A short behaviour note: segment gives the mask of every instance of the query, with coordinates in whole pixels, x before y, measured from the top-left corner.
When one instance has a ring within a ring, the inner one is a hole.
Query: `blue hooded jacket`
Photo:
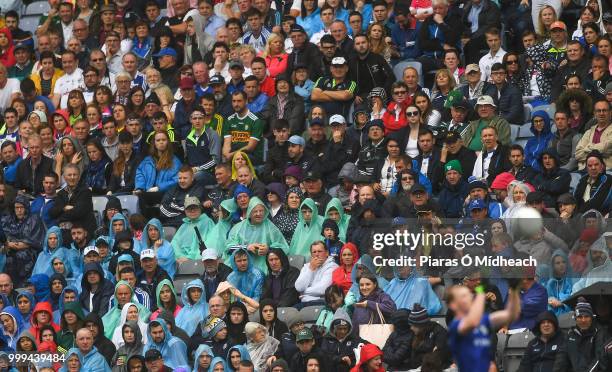
[[[207,372],[208,370],[204,371],[199,369],[198,365],[199,363],[199,358],[201,354],[205,353],[213,358],[214,354],[212,351],[211,347],[205,344],[200,344],[194,353],[194,367],[192,371],[193,372]]]
[[[68,350],[68,351],[65,355],[65,360],[67,361],[72,355],[76,355],[79,360],[81,367],[81,371],[83,368],[83,358],[78,348],[72,348]],[[66,363],[60,368],[59,372],[68,372],[67,363]]]
[[[3,309],[0,315],[7,315],[12,317],[14,321],[16,329],[13,335],[8,334],[2,329],[3,334],[9,347],[16,351],[16,345],[20,335],[22,331],[28,328],[28,327],[24,322],[22,317],[19,311],[16,307],[12,306],[8,306]]]
[[[241,184],[237,184],[235,188],[234,189],[232,197],[238,206],[238,202],[237,199],[240,194],[245,193],[251,197],[252,195],[251,191],[245,186]],[[233,213],[232,218],[232,225],[234,225],[240,222],[241,222],[241,216],[242,212],[240,208],[237,208],[235,212]]]
[[[220,363],[223,365],[223,371],[228,371],[228,366],[224,359],[220,357],[216,357],[212,359],[208,372],[214,372],[215,366]]]
[[[157,218],[152,218],[143,229],[142,239],[139,241],[140,251],[150,248],[156,251],[156,254],[159,265],[165,270],[172,279],[174,278],[176,270],[176,263],[173,249],[170,243],[166,240],[162,224]],[[148,242],[148,230],[149,226],[153,226],[158,230],[162,244],[157,250],[153,245]]]
[[[30,323],[30,319],[37,302],[35,296],[28,290],[19,290],[17,295],[16,298],[16,302],[18,302],[20,297],[25,297],[29,300],[31,304],[30,306],[30,310],[28,314],[22,314],[21,313],[24,324],[28,324]]]
[[[176,326],[183,329],[190,337],[192,336],[200,322],[205,319],[209,312],[204,285],[200,279],[193,280],[183,287],[181,295],[181,299],[183,304],[183,308],[179,312],[176,318]],[[202,294],[198,302],[194,304],[191,303],[188,296],[188,290],[191,288],[199,288],[202,290]]]
[[[575,277],[570,264],[568,256],[562,249],[556,249],[551,256],[551,276],[545,285],[549,298],[553,297],[562,302],[571,296],[573,286],[576,282]],[[556,257],[561,257],[565,260],[566,266],[566,272],[564,276],[560,278],[555,277],[554,270],[554,262]],[[548,304],[548,310],[552,311],[557,316],[558,316],[572,310],[569,306],[564,304],[565,305],[555,308]]]
[[[113,230],[112,226],[114,221],[122,220],[124,225],[124,231],[130,231],[130,227],[129,220],[121,213],[116,213],[111,219],[109,223],[109,234],[106,240],[110,249],[114,248],[116,235]],[[133,248],[134,252],[140,254],[141,248],[141,243],[135,238],[133,238]],[[109,260],[110,262],[110,257]],[[108,264],[107,267],[108,269]]]
[[[239,351],[240,355],[240,361],[251,361],[251,359],[247,349],[245,345],[235,345],[229,349],[226,364],[229,372],[233,372],[235,371],[232,367],[231,358],[231,354],[233,350]],[[213,365],[211,362],[211,366]]]
[[[177,184],[178,180],[178,171],[181,165],[181,163],[175,155],[172,160],[173,162],[171,168],[158,171],[156,168],[155,162],[151,156],[147,156],[140,164],[136,170],[135,181],[135,189],[146,191],[151,188],[157,186],[160,192],[165,192],[171,187]]]
[[[39,254],[32,272],[32,275],[39,274],[45,274],[49,276],[54,274],[53,268],[51,264],[51,260],[54,254],[66,256],[67,250],[63,245],[62,233],[60,228],[56,226],[48,228],[43,244],[43,249]],[[49,250],[48,243],[48,239],[51,234],[55,234],[57,238],[58,243],[56,248],[52,251]]]
[[[59,302],[58,306],[58,310],[53,311],[53,317],[54,321],[57,325],[61,323],[61,315],[64,309],[64,306],[65,302],[63,301],[65,293],[70,291],[75,293],[76,295],[76,300],[78,301],[79,296],[79,292],[77,288],[76,287],[72,285],[67,285],[62,291]],[[89,313],[86,309],[82,309],[85,316]]]
[[[45,274],[35,274],[30,277],[29,281],[35,288],[35,294],[36,302],[41,302],[49,300],[49,295],[50,291],[49,284],[49,277]]]
[[[164,364],[173,369],[180,367],[188,368],[187,347],[183,341],[170,333],[164,320],[160,318],[157,318],[150,323],[147,330],[148,334],[148,341],[144,346],[142,353],[144,355],[148,350],[153,349],[160,351],[164,360]],[[160,343],[155,343],[151,334],[151,326],[157,324],[161,325],[164,332],[164,340]],[[177,326],[179,326],[177,321]]]
[[[429,282],[426,278],[420,276],[415,268],[411,268],[410,273],[407,278],[402,279],[397,268],[394,268],[394,279],[391,280],[385,289],[385,291],[393,300],[396,304],[397,308],[411,309],[415,303],[420,304],[423,308],[427,309],[427,312],[430,316],[438,314],[442,308],[440,300],[433,291]]]
[[[257,301],[259,301],[261,294],[264,277],[263,273],[253,265],[252,259],[249,253],[246,249],[238,249],[231,255],[230,264],[233,271],[226,279],[230,283],[245,295]],[[248,261],[248,266],[246,271],[244,272],[239,271],[235,261],[235,255],[239,252],[245,253]]]
[[[524,164],[530,166],[537,171],[541,171],[541,167],[538,160],[541,152],[548,148],[550,143],[554,136],[551,132],[551,121],[546,111],[540,110],[533,113],[531,117],[531,131],[535,137],[530,138],[525,145],[525,159]],[[544,121],[544,126],[542,131],[539,135],[534,128],[533,121],[535,117],[541,117]]]
[[[84,371],[93,372],[111,372],[111,369],[103,355],[99,352],[95,346],[93,346],[91,351],[84,355],[79,350],[78,352],[82,359],[82,365],[81,369]]]

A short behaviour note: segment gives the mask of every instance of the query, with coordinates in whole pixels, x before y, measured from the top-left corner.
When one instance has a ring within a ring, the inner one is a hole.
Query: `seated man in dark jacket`
[[[570,191],[571,175],[567,170],[560,168],[559,156],[554,148],[548,148],[543,151],[540,156],[539,161],[542,171],[538,176],[534,185],[538,191],[542,191],[545,195],[544,201],[547,208],[552,208],[556,207],[558,197]]]
[[[109,365],[112,365],[112,360],[114,355],[116,351],[116,348],[112,341],[104,336],[104,325],[100,316],[96,312],[92,312],[87,315],[83,321],[83,327],[89,329],[92,334],[94,341],[94,345],[99,353],[103,355]]]
[[[228,275],[232,272],[232,269],[228,266],[220,262],[217,253],[212,249],[207,249],[202,252],[202,260],[205,269],[203,275],[199,277],[201,279],[205,289],[206,298],[210,299],[215,293],[219,284],[220,283],[227,280]]]
[[[315,343],[314,337],[312,331],[308,328],[304,328],[297,333],[296,337],[296,341],[298,352],[291,356],[289,365],[292,372],[306,372],[306,363],[309,357],[313,355],[317,357],[321,364],[321,371],[328,371],[332,370],[332,363],[330,363],[328,354],[323,352]]]
[[[491,96],[497,104],[499,117],[500,116],[510,123],[522,125],[525,121],[522,101],[522,95],[518,88],[506,81],[507,74],[505,66],[501,63],[495,63],[491,68],[491,79],[493,83],[487,87],[485,94]]]
[[[365,341],[355,337],[351,334],[352,328],[352,324],[349,314],[342,308],[338,308],[335,313],[332,321],[330,325],[330,332],[322,340],[320,350],[328,356],[338,372],[348,372],[355,363],[356,360],[354,350],[359,343],[365,343]]]
[[[531,331],[537,336],[529,342],[521,361],[518,371],[522,372],[535,371],[552,371],[555,360],[565,342],[564,335],[559,328],[558,320],[552,311],[544,311],[537,316],[535,328]]]
[[[160,207],[160,217],[165,226],[174,226],[178,228],[183,222],[183,218],[185,218],[184,205],[185,198],[188,196],[194,196],[202,200],[205,194],[204,186],[200,183],[196,183],[193,169],[188,165],[184,165],[179,169],[178,178],[178,183],[167,191],[163,196]]]
[[[267,255],[266,263],[268,268],[268,275],[265,277],[262,289],[261,299],[271,299],[276,303],[277,307],[291,307],[299,302],[299,294],[295,288],[295,282],[299,276],[300,272],[297,268],[290,266],[288,258],[284,251],[278,248],[271,248]]]
[[[272,130],[274,137],[274,142],[268,151],[267,157],[262,175],[262,179],[265,183],[278,182],[282,182],[283,178],[283,174],[289,160],[288,151],[289,144],[288,140],[290,135],[289,122],[284,119],[278,119],[273,121]]]

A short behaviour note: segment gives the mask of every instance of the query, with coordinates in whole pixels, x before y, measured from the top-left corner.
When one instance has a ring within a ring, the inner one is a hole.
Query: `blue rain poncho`
[[[159,264],[168,274],[173,279],[176,272],[176,262],[173,249],[170,243],[165,239],[165,235],[161,221],[156,218],[152,218],[145,226],[142,234],[142,238],[139,242],[140,247],[140,251],[147,249],[152,249],[156,252],[156,256]],[[154,242],[148,240],[148,229],[151,225],[158,230],[160,238],[163,242],[159,248],[155,248]]]
[[[99,352],[95,346],[93,346],[92,350],[88,353],[84,355],[79,351],[78,351],[81,356],[82,360],[82,365],[81,370],[91,372],[108,372],[112,371],[103,355]]]
[[[264,277],[263,273],[258,269],[254,267],[252,256],[246,249],[237,249],[232,255],[229,262],[233,271],[228,275],[227,280],[230,283],[241,292],[245,295],[257,301],[259,301],[261,294]],[[235,261],[235,255],[240,252],[247,254],[248,265],[247,270],[243,272],[239,271]]]
[[[395,303],[398,309],[400,308],[411,309],[415,303],[420,304],[423,308],[427,309],[427,312],[430,316],[438,314],[442,308],[440,300],[436,295],[427,279],[420,276],[415,268],[410,268],[410,273],[407,278],[402,278],[399,274],[397,268],[394,268],[394,279],[391,280],[385,289],[385,291],[392,299]]]
[[[257,197],[253,197],[249,202],[247,213],[248,218],[235,225],[230,231],[227,241],[226,250],[235,245],[243,245],[247,246],[254,243],[260,243],[267,244],[269,248],[279,248],[288,253],[289,248],[284,237],[280,231],[268,217],[269,212],[264,203]],[[258,224],[251,223],[251,215],[255,207],[260,205],[264,208],[264,217],[262,222]],[[265,274],[268,272],[265,256],[252,256],[254,266]]]
[[[115,300],[114,306],[108,310],[108,311],[102,318],[105,330],[104,333],[105,337],[111,340],[115,329],[119,326],[121,319],[122,307],[120,307],[119,301]],[[133,290],[127,281],[119,281],[115,286],[114,296],[117,300],[117,290],[119,286],[124,285],[128,287],[132,293],[131,296],[132,301],[138,309],[139,318],[144,322],[148,321],[150,315],[150,311],[138,302]]]
[[[232,366],[231,359],[231,354],[234,349],[240,353],[240,361],[251,361],[251,359],[247,349],[245,345],[235,345],[229,349],[226,363],[228,368],[228,372],[233,372],[235,371]]]
[[[53,311],[53,320],[56,324],[60,324],[61,322],[61,315],[64,309],[65,301],[64,303],[65,293],[67,292],[71,292],[75,293],[75,295],[78,302],[79,295],[79,291],[76,287],[72,285],[68,285],[63,289],[61,294],[59,298],[58,306],[57,310]],[[87,315],[88,311],[84,309],[83,310],[84,314]]]
[[[180,339],[172,335],[168,329],[166,322],[162,318],[157,318],[149,324],[147,332],[149,341],[146,343],[143,349],[143,355],[145,355],[148,350],[153,349],[160,351],[164,360],[164,365],[174,369],[179,367],[188,368],[187,347],[185,343]],[[164,340],[160,343],[156,343],[151,335],[151,326],[160,324],[164,332]]]
[[[78,348],[72,348],[68,350],[68,351],[65,355],[65,361],[67,362],[70,357],[74,355],[76,355],[79,361],[81,366],[81,370],[83,370],[83,359]],[[68,372],[68,370],[67,363],[63,363],[65,364],[60,368],[59,372]]]
[[[52,265],[51,264],[51,260],[54,255],[67,255],[67,250],[63,245],[62,233],[60,227],[54,226],[50,227],[46,234],[43,244],[43,249],[39,254],[32,272],[32,275],[39,274],[45,274],[49,276],[49,277],[54,274]],[[50,250],[48,246],[48,241],[49,237],[54,234],[57,238],[57,246],[54,250]]]
[[[199,278],[191,281],[182,288],[181,299],[183,304],[183,308],[179,312],[176,318],[176,326],[181,328],[190,336],[192,336],[200,322],[208,316],[209,311],[205,292],[203,283]],[[197,303],[193,304],[189,298],[188,291],[191,288],[200,288],[202,291],[202,295]]]
[[[23,319],[19,311],[16,307],[12,306],[7,306],[0,312],[0,316],[2,315],[6,315],[10,316],[13,320],[15,329],[13,333],[10,334],[5,331],[3,327],[1,329],[4,336],[9,347],[16,351],[17,342],[22,331],[28,328]]]
[[[214,357],[214,354],[210,346],[209,346],[205,344],[200,344],[194,353],[194,367],[192,371],[193,372],[202,372],[199,368],[199,359],[202,354],[210,355],[211,359]],[[206,371],[203,372],[207,372],[207,369]]]
[[[174,255],[176,259],[185,258],[192,260],[201,260],[200,245],[194,228],[197,228],[203,240],[209,234],[214,224],[210,218],[205,214],[201,214],[197,219],[192,220],[187,217],[183,219],[183,223],[179,228],[173,238],[171,244],[174,251]]]
[[[207,249],[211,249],[217,252],[218,257],[222,257],[226,250],[226,245],[228,234],[232,227],[232,215],[239,209],[234,199],[225,199],[220,204],[220,208],[226,211],[227,216],[224,218],[220,218],[207,235],[204,241]]]
[[[29,314],[20,314],[22,315],[22,319],[25,324],[29,324],[30,323],[30,319],[37,302],[38,302],[33,294],[28,290],[18,290],[18,294],[16,297],[16,303],[18,303],[19,299],[22,297],[26,297],[30,302],[30,309],[28,313]]]
[[[298,224],[293,235],[289,252],[290,255],[300,255],[306,257],[310,256],[310,245],[316,241],[322,241],[323,239],[321,235],[323,220],[324,220],[318,213],[318,209],[313,199],[307,198],[301,203],[298,215]],[[307,208],[312,211],[312,218],[310,222],[306,222],[304,219],[302,209]]]
[[[50,288],[49,287],[49,277],[45,274],[37,274],[30,277],[29,282],[34,286],[35,290],[34,296],[37,302],[49,301]]]
[[[339,212],[340,216],[340,220],[336,221],[340,232],[338,236],[338,239],[343,242],[346,242],[346,236],[351,217],[351,216],[345,213],[342,203],[339,198],[332,198],[328,203],[325,212],[325,218],[329,218],[329,211],[333,209]]]
[[[123,221],[124,229],[121,231],[130,231],[130,227],[129,220],[121,213],[116,213],[111,219],[109,223],[109,227],[107,241],[109,245],[109,249],[111,249],[115,246],[115,242],[116,234],[113,230],[112,226],[114,221],[119,221],[119,220]],[[139,241],[133,237],[133,251],[139,254],[141,250],[141,246]]]
[[[215,366],[219,365],[217,364],[222,364],[223,366],[223,371],[228,371],[228,366],[224,359],[220,357],[215,357],[211,362],[211,364],[208,370],[208,372],[214,372]]]
[[[562,249],[558,249],[553,252],[551,259],[551,276],[545,285],[549,298],[553,297],[562,302],[571,296],[573,286],[575,282],[575,278],[567,255]],[[564,275],[558,278],[554,271],[554,263],[556,257],[562,257],[566,264],[566,271]],[[555,308],[548,304],[548,310],[552,311],[557,316],[567,312],[572,311],[570,307],[564,304],[564,305]]]

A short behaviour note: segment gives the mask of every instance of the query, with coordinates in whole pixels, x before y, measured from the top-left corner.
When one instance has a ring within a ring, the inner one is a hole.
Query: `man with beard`
[[[226,163],[216,164],[214,173],[217,184],[213,188],[208,191],[203,205],[208,215],[215,215],[222,201],[232,197],[232,191],[236,183],[231,177],[231,169],[229,164]]]
[[[382,55],[370,52],[370,45],[367,36],[364,34],[354,36],[354,51],[356,55],[349,59],[349,64],[350,68],[349,75],[351,80],[358,82],[357,88],[355,94],[355,104],[363,103],[372,89],[376,87],[383,87],[386,91],[390,91],[391,86],[396,79],[391,68]]]
[[[209,84],[212,88],[214,96],[216,103],[217,112],[225,119],[226,119],[233,114],[231,95],[227,93],[227,88],[225,79],[220,75],[214,75],[210,77]]]
[[[304,152],[305,146],[305,141],[301,136],[293,135],[288,140],[289,145],[287,150],[288,152],[289,161],[287,163],[285,168],[289,166],[298,166],[302,170],[302,174],[305,174],[309,171],[319,171],[318,159],[314,158],[310,155]]]

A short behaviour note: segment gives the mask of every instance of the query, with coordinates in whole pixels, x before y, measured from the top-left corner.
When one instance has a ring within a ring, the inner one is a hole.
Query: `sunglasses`
[[[406,116],[411,117],[420,115],[419,114],[419,112],[417,111],[406,111]]]
[[[403,90],[405,91],[394,91],[393,94],[396,95],[403,95],[407,93],[407,91]]]
[[[507,59],[506,64],[510,65],[511,64],[518,64],[518,60],[508,60]]]

